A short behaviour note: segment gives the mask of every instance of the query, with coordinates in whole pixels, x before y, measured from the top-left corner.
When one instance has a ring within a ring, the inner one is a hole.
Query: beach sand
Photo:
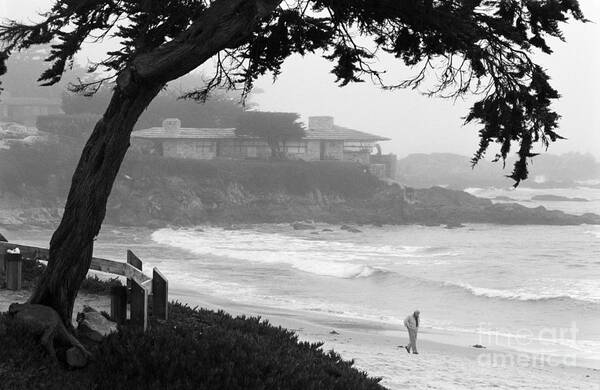
[[[489,348],[483,349],[473,348],[467,337],[454,334],[422,330],[419,335],[419,355],[408,354],[403,346],[408,343],[408,336],[404,328],[383,327],[379,324],[351,319],[341,319],[319,314],[236,304],[209,296],[199,296],[196,292],[171,291],[170,299],[214,310],[221,309],[234,315],[248,315],[259,316],[273,324],[296,331],[302,341],[322,342],[325,350],[333,349],[347,360],[354,359],[356,367],[382,379],[382,384],[391,389],[582,389],[600,390],[600,370],[596,368],[558,365],[554,362],[542,361],[536,356],[500,348],[495,349]]]
[[[184,291],[171,291],[170,299],[213,310],[224,310],[233,315],[248,315],[259,316],[275,325],[284,327],[297,332],[301,341],[322,342],[325,350],[333,349],[345,359],[354,359],[356,367],[382,379],[382,384],[391,389],[580,389],[600,390],[600,369],[555,365],[537,360],[535,356],[528,356],[504,349],[479,349],[469,346],[466,339],[451,334],[422,330],[419,335],[419,355],[408,354],[403,347],[408,341],[404,329],[384,327],[379,324],[351,319],[341,319],[319,314],[236,304],[210,296],[204,296]],[[80,293],[76,302],[74,313],[80,312],[85,304],[100,310],[110,311],[110,300],[108,296],[100,296]],[[31,292],[0,290],[0,311],[6,311],[11,302],[25,302]],[[498,364],[493,364],[495,357],[500,359]]]

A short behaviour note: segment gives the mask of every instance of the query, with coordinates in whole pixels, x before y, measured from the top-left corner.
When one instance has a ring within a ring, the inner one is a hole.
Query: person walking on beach
[[[409,354],[412,348],[412,354],[418,354],[417,348],[416,346],[417,334],[419,326],[419,318],[420,314],[419,310],[415,310],[414,313],[406,317],[404,324],[408,330],[410,343],[405,348]]]

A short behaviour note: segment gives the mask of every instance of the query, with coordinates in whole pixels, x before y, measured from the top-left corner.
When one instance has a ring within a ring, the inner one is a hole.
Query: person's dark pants
[[[414,330],[409,328],[408,330],[410,343],[409,342],[408,349],[408,350],[413,352],[414,353],[418,353],[416,345],[417,339],[417,331],[415,328]]]

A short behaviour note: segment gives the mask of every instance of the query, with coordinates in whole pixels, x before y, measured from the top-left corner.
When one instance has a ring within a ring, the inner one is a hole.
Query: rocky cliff
[[[160,227],[169,224],[177,225],[263,223],[311,220],[331,223],[382,224],[414,224],[459,226],[463,223],[538,224],[566,225],[587,223],[600,225],[600,217],[596,215],[573,216],[557,211],[549,211],[542,207],[528,208],[515,204],[494,204],[489,200],[476,197],[464,192],[435,187],[427,189],[413,189],[379,181],[368,173],[359,165],[335,162],[323,163],[291,162],[190,161],[133,156],[128,158],[114,187],[109,202],[105,222],[117,225]],[[0,204],[0,225],[18,224],[55,225],[60,217],[60,204],[46,200],[34,202],[14,198],[9,203],[5,193]]]

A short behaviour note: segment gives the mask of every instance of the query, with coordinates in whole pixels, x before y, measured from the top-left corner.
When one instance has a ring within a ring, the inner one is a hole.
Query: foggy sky
[[[254,96],[253,100],[261,110],[298,112],[305,118],[311,115],[333,115],[337,124],[389,137],[393,140],[382,143],[384,152],[395,152],[401,157],[411,153],[448,152],[470,155],[477,149],[477,125],[463,126],[462,118],[467,114],[469,103],[425,97],[412,90],[384,91],[367,82],[341,88],[335,85],[330,63],[316,55],[306,57],[294,56],[284,64],[282,74],[274,84],[270,76],[259,79],[256,85],[262,92]],[[567,42],[554,41],[551,46],[555,51],[551,56],[541,55],[535,56],[549,71],[553,86],[559,90],[562,97],[554,106],[562,116],[559,133],[568,138],[551,146],[549,152],[562,153],[570,151],[590,152],[600,159],[600,74],[600,0],[579,0],[585,15],[592,23],[571,23],[563,26]],[[36,10],[43,11],[53,2],[49,0],[0,0],[0,17],[19,18],[34,18]],[[380,60],[380,68],[393,69],[403,68],[401,62],[386,58]],[[84,56],[93,58],[102,54],[98,47],[84,51]],[[489,150],[492,157],[495,150]]]

